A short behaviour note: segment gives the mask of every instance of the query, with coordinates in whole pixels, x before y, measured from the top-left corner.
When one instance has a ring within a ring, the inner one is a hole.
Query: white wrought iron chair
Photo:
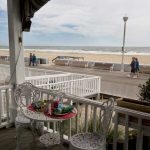
[[[40,100],[40,92],[39,88],[38,88],[34,86],[30,83],[28,82],[24,82],[26,83],[23,83],[19,85],[18,86],[15,91],[14,97],[15,95],[15,100],[18,106],[17,110],[18,110],[17,116],[15,120],[16,134],[17,141],[17,145],[16,149],[19,150],[20,150],[20,141],[21,135],[23,130],[21,129],[31,128],[32,130],[32,124],[33,122],[29,119],[25,117],[21,111],[22,108],[25,107],[26,107],[33,102],[36,101]],[[36,127],[39,134],[42,134],[43,130],[44,124],[40,122],[36,122]]]
[[[81,133],[73,135],[70,140],[70,150],[102,150],[106,150],[106,139],[107,131],[109,127],[111,120],[113,111],[114,103],[114,99],[112,98],[110,98],[102,104],[102,108],[100,110],[100,128],[99,132],[91,133],[89,132],[85,133]]]

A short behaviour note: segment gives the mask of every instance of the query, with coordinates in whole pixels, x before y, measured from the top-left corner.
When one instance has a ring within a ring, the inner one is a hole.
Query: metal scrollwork
[[[22,129],[31,128],[32,130],[31,120],[27,118],[24,116],[22,111],[23,111],[25,107],[26,107],[33,102],[36,101],[40,100],[40,92],[39,88],[38,88],[34,86],[30,83],[28,82],[24,82],[26,83],[23,83],[17,86],[17,88],[16,88],[14,96],[15,96],[15,100],[17,104],[19,109],[18,108],[18,113],[16,118],[15,121],[16,130],[17,144],[17,148],[15,149],[20,150],[20,142],[21,132],[24,130]],[[37,125],[37,129],[39,130],[38,133],[41,132],[42,134],[44,125],[42,122],[38,122],[36,123]]]

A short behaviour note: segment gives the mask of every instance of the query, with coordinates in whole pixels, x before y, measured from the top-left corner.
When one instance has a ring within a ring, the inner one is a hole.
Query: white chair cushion
[[[102,149],[103,145],[104,147],[105,142],[104,138],[98,134],[96,133],[79,133],[81,134],[77,134],[73,136],[72,135],[71,141],[71,145],[76,148],[83,150],[95,150],[100,149],[98,150]]]
[[[40,142],[46,146],[55,145],[56,144],[60,144],[60,135],[57,133],[45,133],[47,134],[43,134],[39,139]]]

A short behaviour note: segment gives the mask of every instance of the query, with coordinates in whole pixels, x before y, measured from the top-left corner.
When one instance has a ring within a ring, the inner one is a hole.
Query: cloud
[[[121,43],[123,31],[123,15],[127,15],[129,18],[127,22],[128,43],[132,44],[136,44],[140,40],[144,39],[148,32],[150,34],[149,26],[150,22],[150,11],[149,7],[150,3],[148,0],[131,0],[133,1],[127,0],[111,0],[113,1],[107,0],[104,1],[100,0],[88,0],[84,1],[78,0],[74,1],[74,0],[52,0],[40,10],[36,14],[33,20],[34,24],[32,30],[37,32],[41,32],[45,34],[58,33],[64,32],[72,34],[77,34],[81,35],[85,37],[95,38],[105,38],[111,37],[116,39],[117,43]],[[134,37],[135,32],[137,36],[142,36],[138,38]],[[136,43],[135,38],[137,41]]]
[[[0,10],[7,11],[7,0],[0,0]]]
[[[38,41],[37,35],[42,35],[43,39],[44,37],[48,44],[49,42],[47,38],[53,35],[54,39],[56,38],[56,45],[59,37],[65,36],[66,41],[62,40],[63,42],[67,44],[69,40],[73,45],[73,42],[79,42],[79,45],[85,44],[98,45],[110,45],[115,46],[113,45],[122,46],[123,31],[123,27],[124,23],[122,19],[126,14],[129,18],[127,22],[126,37],[126,44],[130,46],[131,45],[136,46],[141,45],[145,46],[150,45],[149,34],[150,36],[150,28],[149,30],[150,22],[150,10],[149,8],[150,4],[150,0],[107,0],[51,0],[37,12],[32,20],[32,24],[31,31],[28,35],[28,40],[32,35],[32,40],[34,37]],[[6,0],[0,0],[0,11],[6,11]]]

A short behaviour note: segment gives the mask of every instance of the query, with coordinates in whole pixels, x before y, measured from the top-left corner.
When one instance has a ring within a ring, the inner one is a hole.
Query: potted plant
[[[121,107],[125,107],[126,108],[135,110],[147,113],[150,113],[150,77],[147,82],[146,80],[146,83],[144,84],[139,85],[140,90],[139,91],[139,95],[138,93],[139,100],[125,99],[119,100],[117,101],[117,105]],[[143,119],[143,122],[142,120],[143,125],[145,125],[150,126],[150,120]],[[138,121],[136,117],[130,116],[129,120],[132,122],[137,123],[137,121]],[[122,119],[120,118],[125,118],[125,115],[123,114],[119,114],[119,118]]]
[[[128,140],[129,138],[128,145],[128,149],[131,150],[136,150],[136,142],[137,134],[137,130],[129,130],[128,133],[128,137],[129,135]]]
[[[150,102],[150,77],[147,82],[146,80],[146,83],[142,85],[139,85],[140,90],[139,97],[141,100],[142,101],[146,102]]]
[[[129,130],[128,135],[129,135],[128,150],[136,150],[136,145],[137,137],[137,133],[138,131],[133,129],[131,130]],[[149,136],[143,135],[143,145],[142,150],[148,150],[149,148]]]
[[[106,139],[107,143],[107,145],[105,146],[107,146],[106,150],[113,150],[113,142],[114,130],[111,126],[108,131]],[[124,145],[124,134],[122,130],[118,130],[117,135],[118,133],[117,138],[118,136],[117,145],[117,149],[119,150],[123,149]]]
[[[127,108],[136,110],[148,113],[150,113],[150,79],[149,77],[148,82],[147,80],[145,84],[140,84],[139,87],[140,88],[138,96],[139,98],[139,100],[125,99],[117,101],[117,105],[122,107],[126,107]]]

